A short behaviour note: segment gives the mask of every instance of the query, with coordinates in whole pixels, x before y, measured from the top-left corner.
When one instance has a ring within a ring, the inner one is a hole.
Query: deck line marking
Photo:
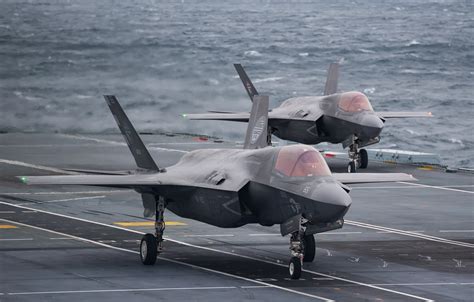
[[[439,232],[444,233],[454,233],[469,232],[474,232],[474,230],[439,230]]]
[[[85,140],[97,142],[102,143],[111,144],[115,145],[128,146],[125,142],[121,142],[109,140],[94,138],[81,135],[77,135],[61,134],[61,135],[66,137],[73,138],[81,140]],[[161,147],[157,147],[146,145],[149,150],[157,150],[175,152],[184,153],[188,153],[188,151],[181,150],[177,149],[165,148]]]
[[[377,284],[375,285],[386,286],[431,286],[450,285],[469,285],[474,284],[474,283],[465,283],[447,282],[441,282],[437,283],[383,283]]]
[[[236,235],[230,234],[213,234],[205,235],[201,235],[197,234],[199,235],[185,235],[182,237],[233,237]]]
[[[256,285],[254,286],[220,286],[198,287],[180,287],[158,288],[142,288],[110,289],[86,290],[55,291],[28,292],[9,292],[5,294],[12,296],[18,295],[27,295],[62,294],[93,293],[126,292],[135,292],[158,291],[168,291],[191,290],[209,290],[232,289],[252,289],[267,288],[270,286],[264,285]]]
[[[398,182],[396,183],[406,184],[411,186],[415,186],[429,188],[444,190],[458,192],[472,194],[474,194],[474,191],[470,191],[458,189],[451,188],[438,186],[429,185],[417,183],[402,182]]]
[[[351,186],[351,190],[358,189],[404,189],[408,189],[412,188],[414,189],[419,188],[421,189],[423,187],[417,186],[406,186],[402,185],[404,186]],[[439,188],[470,188],[474,187],[474,185],[448,185],[444,186],[436,186]]]
[[[15,211],[0,211],[0,214],[8,214],[15,213]]]
[[[35,169],[42,170],[59,173],[62,174],[67,174],[74,175],[79,174],[79,173],[68,171],[63,170],[56,168],[45,166],[32,164],[24,162],[14,160],[0,159],[0,163],[12,165],[21,166]]]
[[[355,231],[353,232],[330,232],[318,233],[318,237],[320,235],[340,235],[357,234],[361,234],[362,232]]]
[[[98,293],[121,292],[133,292],[156,291],[165,291],[188,290],[205,290],[228,289],[236,289],[239,287],[231,286],[223,286],[221,287],[184,287],[178,288],[180,287],[168,288],[139,288],[135,289],[131,288],[125,289],[109,289],[87,290],[81,290],[59,291],[49,291],[27,292],[9,292],[5,294],[12,296],[17,295],[32,295],[65,294],[69,294],[92,293]]]
[[[270,233],[251,233],[253,234],[248,234],[248,236],[281,236],[280,234]]]
[[[106,197],[105,195],[101,195],[99,196],[93,196],[81,197],[64,199],[52,200],[43,201],[35,202],[35,204],[53,203],[71,201],[85,200],[94,199],[101,199]],[[32,203],[21,203],[18,205],[27,205]]]
[[[0,241],[30,241],[35,239],[32,238],[3,238],[5,239],[0,239]]]
[[[427,240],[454,245],[471,248],[474,248],[474,244],[466,243],[467,242],[456,241],[438,237],[406,231],[375,225],[350,220],[346,220],[345,223],[350,225],[377,230],[384,231],[388,233],[393,233]]]
[[[161,260],[170,262],[190,267],[196,269],[198,269],[218,274],[247,281],[253,283],[266,286],[296,294],[312,298],[321,300],[327,302],[336,302],[333,300],[329,299],[319,296],[302,292],[288,288],[283,287],[260,281],[255,280],[248,278],[223,272],[187,263],[176,260],[165,258],[158,258]],[[62,236],[67,236],[81,241],[90,243],[98,245],[104,247],[117,250],[135,254],[139,254],[139,252],[123,248],[112,246],[107,244],[84,238],[72,235],[51,230],[35,226],[17,222],[12,221],[5,219],[0,219],[6,222],[21,225],[32,228],[44,231],[49,232]],[[95,224],[102,225],[127,231],[131,231],[130,230],[117,227],[100,223],[95,223]],[[94,222],[81,219],[77,219],[87,222],[94,224]],[[59,215],[67,218],[74,218],[64,215]],[[135,233],[145,234],[145,233],[133,231]]]
[[[335,279],[341,281],[371,288],[404,296],[409,297],[428,302],[432,302],[434,300],[398,291],[361,282],[344,278],[304,269],[302,271],[312,274]],[[187,246],[216,252],[226,254],[237,256],[245,259],[249,259],[279,266],[287,268],[287,266],[283,264],[257,258],[253,257],[225,251],[202,246],[191,244],[173,239],[166,238],[166,240]],[[146,233],[135,230],[120,227],[99,222],[97,222],[85,219],[47,211],[43,210],[37,210],[37,211],[66,218],[73,219],[122,230],[143,235]],[[263,284],[270,285],[273,287],[301,294],[303,293],[286,288],[266,283]],[[10,206],[29,209],[35,209],[22,206],[18,206],[4,201],[0,201],[0,204],[4,204]],[[181,262],[175,260],[167,259],[169,261],[175,261],[178,263],[192,267],[195,267],[193,265]],[[196,268],[212,271],[214,270],[196,266]],[[247,280],[247,278],[238,276],[228,274],[237,278],[241,278]],[[227,273],[216,271],[215,272],[222,274],[227,274]],[[320,299],[326,299],[326,301],[333,301],[320,297]],[[248,278],[253,282],[258,282],[256,281]],[[109,246],[113,249],[117,247]]]
[[[101,190],[97,191],[67,191],[39,192],[0,192],[0,195],[54,195],[85,194],[102,194],[121,193],[125,193],[136,192],[133,190]]]

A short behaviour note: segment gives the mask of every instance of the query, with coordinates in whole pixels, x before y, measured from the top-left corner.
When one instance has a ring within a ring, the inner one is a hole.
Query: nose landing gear
[[[366,150],[364,149],[358,149],[359,143],[357,137],[349,147],[348,154],[350,162],[349,161],[348,168],[348,173],[355,173],[358,167],[359,168],[363,169],[367,168],[368,164],[368,154]]]
[[[291,279],[299,279],[301,276],[303,262],[312,262],[315,257],[315,242],[314,235],[305,235],[306,227],[302,224],[304,219],[305,218],[301,218],[300,227],[298,231],[291,233],[290,240],[290,248],[292,256],[289,263],[289,272]]]
[[[141,240],[140,249],[140,256],[141,260],[144,265],[155,265],[157,257],[163,250],[163,235],[165,228],[164,215],[165,205],[165,201],[163,197],[160,196],[156,198],[155,228],[155,234],[145,234]]]

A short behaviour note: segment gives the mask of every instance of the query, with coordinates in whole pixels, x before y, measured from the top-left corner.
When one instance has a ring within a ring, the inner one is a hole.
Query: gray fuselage
[[[307,144],[317,144],[322,142],[337,143],[343,143],[354,136],[359,140],[361,146],[369,144],[378,139],[383,127],[383,121],[373,110],[366,96],[359,92],[347,92],[325,96],[316,96],[298,97],[287,99],[278,107],[272,110],[269,114],[269,124],[272,134],[282,139]]]
[[[340,183],[333,179],[325,161],[317,150],[309,146],[293,145],[275,148],[271,147],[254,150],[228,149],[207,149],[194,151],[187,154],[175,165],[168,168],[162,177],[167,179],[178,177],[187,182],[195,182],[196,186],[166,192],[161,189],[155,193],[166,197],[168,209],[180,216],[193,219],[221,227],[237,227],[249,223],[259,223],[267,226],[281,223],[298,214],[302,214],[312,224],[320,224],[331,223],[342,218],[351,204],[351,199]]]

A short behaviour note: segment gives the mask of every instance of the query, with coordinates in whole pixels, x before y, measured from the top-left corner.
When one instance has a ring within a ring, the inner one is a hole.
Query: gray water
[[[80,0],[74,1],[56,0],[0,0],[0,131],[73,132],[98,133],[116,131],[114,122],[101,96],[116,93],[138,129],[150,131],[168,131],[201,133],[239,140],[243,139],[245,128],[244,124],[191,121],[179,117],[184,112],[202,112],[211,109],[245,111],[250,109],[250,103],[231,63],[242,62],[261,93],[269,94],[273,107],[289,96],[322,94],[328,63],[344,58],[339,86],[340,90],[359,90],[367,93],[376,111],[432,111],[435,117],[430,119],[394,119],[387,121],[379,147],[439,153],[448,165],[474,167],[473,105],[474,53],[473,49],[474,17],[473,1],[436,0],[362,1],[208,1]]]

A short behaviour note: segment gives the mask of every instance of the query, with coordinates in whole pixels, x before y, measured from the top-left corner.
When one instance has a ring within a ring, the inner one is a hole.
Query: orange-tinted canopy
[[[345,111],[349,112],[372,111],[373,111],[373,109],[367,97],[367,96],[360,92],[354,91],[350,92],[347,92],[342,94],[339,102],[339,108],[340,108]]]
[[[292,177],[324,176],[330,175],[331,174],[330,170],[321,154],[317,150],[312,147],[303,145],[294,145],[290,146],[286,146],[281,149],[278,155],[275,166],[275,170],[287,176]]]

